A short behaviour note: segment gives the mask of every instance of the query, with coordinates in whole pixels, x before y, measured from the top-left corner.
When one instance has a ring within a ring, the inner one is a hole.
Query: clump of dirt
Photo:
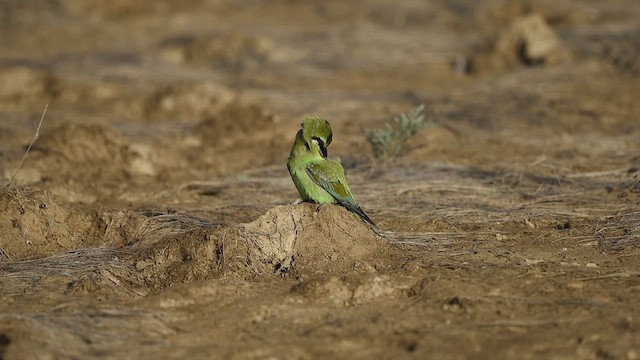
[[[347,272],[354,273],[372,273],[390,266],[393,253],[391,245],[379,237],[357,217],[341,207],[330,205],[321,206],[310,204],[279,206],[273,208],[253,222],[225,228],[216,228],[210,223],[184,217],[163,216],[157,219],[152,218],[141,234],[142,240],[135,246],[140,249],[136,266],[153,287],[165,287],[184,282],[211,277],[232,276],[251,278],[258,276],[270,276],[292,272],[298,275],[341,274]]]
[[[244,138],[250,136],[253,141],[260,140],[261,130],[269,129],[279,122],[279,118],[270,110],[264,107],[253,104],[246,105],[235,102],[226,106],[213,115],[205,119],[194,129],[194,133],[198,134],[202,139],[217,144],[233,144],[240,138]],[[264,139],[272,139],[271,132],[267,132],[269,136],[264,136]]]
[[[269,108],[253,104],[245,104],[237,102],[232,102],[216,113],[206,118],[193,128],[192,133],[200,148],[197,152],[192,148],[186,149],[185,156],[191,165],[206,168],[211,168],[211,164],[215,164],[215,169],[221,173],[228,173],[242,169],[256,168],[270,163],[279,162],[284,163],[289,146],[288,135],[284,133],[282,127],[276,126],[281,122],[280,118]]]
[[[540,14],[536,13],[517,18],[504,30],[498,34],[494,41],[491,51],[478,57],[475,67],[476,70],[504,70],[519,65],[533,66],[547,64],[557,64],[568,61],[571,57],[571,52],[562,42],[555,32]]]
[[[54,76],[46,70],[42,68],[21,64],[16,65],[0,65],[0,102],[7,105],[15,105],[31,101],[36,99],[41,102],[54,98],[57,94],[57,82]]]
[[[153,288],[163,288],[178,284],[212,277],[219,273],[220,267],[218,237],[209,235],[210,224],[197,223],[193,219],[170,216],[161,216],[155,219],[151,218],[145,225],[141,233],[142,240],[134,246],[136,252],[135,267],[141,274],[147,284]],[[185,225],[181,230],[179,224]]]
[[[273,45],[270,40],[264,37],[247,35],[235,33],[222,33],[217,34],[194,36],[169,39],[161,45],[163,57],[171,62],[194,64],[208,64],[225,68],[236,69],[267,62],[271,56]]]
[[[232,101],[233,97],[232,93],[224,87],[210,82],[205,83],[189,84],[183,84],[173,85],[163,88],[157,90],[146,100],[144,108],[144,117],[152,120],[163,119],[175,121],[194,120],[200,120],[204,118],[212,117],[226,105]]]
[[[414,285],[415,279],[393,277],[386,275],[372,274],[363,274],[355,276],[351,275],[347,276],[344,275],[322,276],[315,277],[308,281],[302,281],[292,289],[292,293],[300,295],[309,300],[316,302],[329,302],[339,305],[350,306],[368,303],[375,300],[407,297],[411,288]]]
[[[128,211],[114,210],[88,211],[61,203],[50,192],[25,188],[13,188],[0,190],[0,261],[5,260],[13,261],[36,258],[87,247],[103,246],[118,247],[133,241],[137,230],[142,221],[142,217]]]

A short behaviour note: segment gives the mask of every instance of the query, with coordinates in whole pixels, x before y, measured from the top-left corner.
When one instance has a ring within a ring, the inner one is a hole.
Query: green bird
[[[348,209],[370,224],[375,225],[372,221],[356,202],[347,183],[344,170],[339,158],[331,159],[327,158],[327,146],[332,142],[332,130],[329,123],[325,120],[317,117],[307,117],[302,124],[302,128],[298,131],[288,159],[287,166],[293,181],[299,193],[303,200],[323,204],[338,204]]]

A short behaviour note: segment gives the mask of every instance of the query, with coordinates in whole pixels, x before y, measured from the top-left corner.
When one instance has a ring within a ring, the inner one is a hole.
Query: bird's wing
[[[328,159],[320,162],[314,162],[309,164],[306,169],[307,173],[314,182],[320,186],[335,198],[338,203],[353,212],[357,214],[366,221],[374,225],[373,221],[369,218],[356,202],[348,186],[343,168],[339,161]]]

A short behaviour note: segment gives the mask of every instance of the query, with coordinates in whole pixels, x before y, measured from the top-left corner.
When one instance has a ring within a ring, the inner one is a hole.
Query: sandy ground
[[[168,358],[283,359],[513,358],[524,359],[640,359],[640,13],[636,0],[594,1],[281,1],[140,1],[0,1],[0,221],[0,359]],[[284,163],[302,118],[308,114],[328,118],[335,132],[329,155],[341,157],[356,199],[380,227],[376,232],[338,206],[300,204]],[[414,135],[397,161],[376,161],[364,134],[419,104],[425,104],[427,117],[438,125]],[[49,105],[37,139],[13,182],[6,186],[33,138],[45,104]]]

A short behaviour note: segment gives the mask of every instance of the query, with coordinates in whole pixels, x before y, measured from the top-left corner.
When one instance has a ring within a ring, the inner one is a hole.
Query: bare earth
[[[640,359],[640,8],[636,0],[588,1],[270,1],[157,1],[7,0],[0,2],[0,206],[0,359],[121,359],[125,358],[210,359],[423,359]],[[302,118],[309,114],[328,118],[335,132],[329,155],[340,156],[356,199],[380,227],[376,232],[339,206],[300,204],[284,163]],[[376,162],[364,134],[421,103],[437,126],[417,133],[396,162]],[[37,139],[13,182],[6,187],[34,135],[45,104],[50,104]]]

